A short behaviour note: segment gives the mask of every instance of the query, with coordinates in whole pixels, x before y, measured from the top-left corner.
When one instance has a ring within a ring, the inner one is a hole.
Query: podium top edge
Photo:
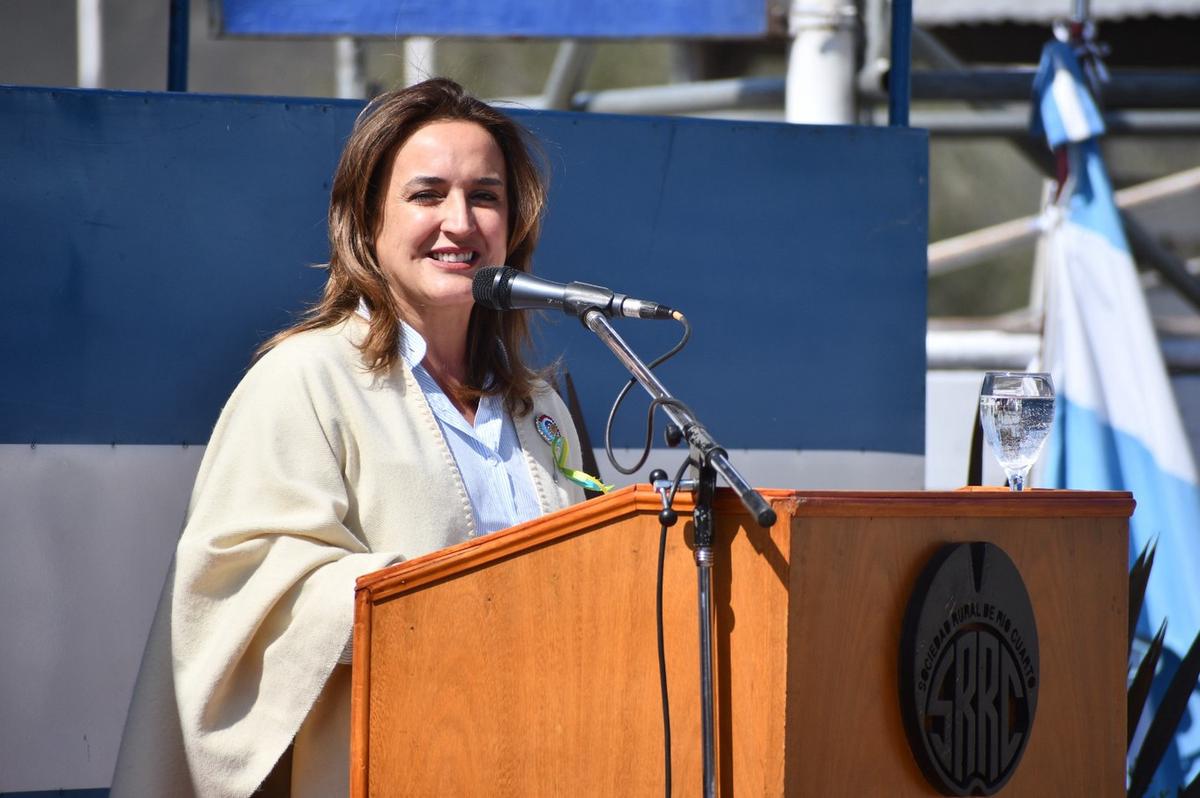
[[[1029,490],[1017,493],[1004,488],[976,488],[951,491],[810,491],[759,489],[763,496],[776,511],[779,525],[810,517],[1004,518],[1056,518],[1127,519],[1136,507],[1131,493],[1122,491]],[[357,592],[369,592],[375,600],[478,566],[634,516],[656,516],[662,507],[660,495],[647,484],[636,484],[507,529],[417,557],[359,577],[356,584]],[[713,504],[718,518],[745,519],[746,526],[753,522],[731,489],[720,488]],[[694,507],[690,492],[676,495],[674,508],[683,517],[690,515]]]
[[[760,490],[771,505],[783,504],[790,516],[853,516],[872,515],[950,517],[954,516],[1028,518],[1054,517],[1129,518],[1137,505],[1129,491],[1090,491],[1051,489],[1034,489],[1016,492],[1004,487],[971,487],[950,491],[812,491]],[[726,500],[741,506],[730,491]]]

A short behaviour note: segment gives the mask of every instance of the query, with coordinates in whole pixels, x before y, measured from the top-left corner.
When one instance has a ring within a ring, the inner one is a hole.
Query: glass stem
[[[1025,482],[1028,471],[1021,471],[1009,475],[1009,483],[1012,491],[1023,491],[1025,487]]]

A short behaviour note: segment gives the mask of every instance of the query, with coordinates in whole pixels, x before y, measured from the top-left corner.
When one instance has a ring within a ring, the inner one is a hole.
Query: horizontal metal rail
[[[698,81],[664,85],[575,93],[568,102],[571,110],[623,114],[699,114],[754,109],[781,109],[785,99],[785,79],[779,76]],[[1105,89],[1103,101],[1112,134],[1152,131],[1184,134],[1193,132],[1200,117],[1200,72],[1148,73],[1116,71]],[[983,102],[1012,102],[1027,105],[1032,95],[1033,69],[998,70],[969,69],[964,71],[913,71],[912,76],[912,99]],[[1027,127],[1027,111],[1009,108],[962,112],[912,111],[913,126],[927,127],[933,134],[956,135],[1016,135]],[[546,97],[526,96],[500,100],[501,104],[535,108],[546,107]],[[863,90],[861,95],[883,104],[888,100],[883,91]],[[1155,112],[1121,110],[1156,108]],[[1164,109],[1192,109],[1189,113]]]
[[[1011,247],[1033,243],[1041,231],[1039,216],[1028,216],[991,226],[933,243],[928,247],[928,273],[930,277],[947,273],[971,266]],[[1115,192],[1115,200],[1118,207],[1127,211],[1152,202],[1167,199],[1193,191],[1200,191],[1200,167],[1191,169]]]
[[[1000,109],[976,110],[914,110],[909,121],[912,126],[929,130],[931,135],[941,138],[972,138],[989,137],[1025,139],[1029,137],[1030,110],[1027,105]],[[1106,137],[1131,135],[1170,136],[1192,136],[1200,134],[1200,110],[1118,110],[1103,114]]]
[[[1009,320],[1004,318],[980,318],[967,325],[959,320],[931,318],[926,338],[926,361],[928,370],[1024,370],[1040,350],[1041,336],[1038,331],[1016,331],[1005,329]],[[1195,330],[1172,330],[1171,318],[1155,319],[1156,330],[1165,364],[1174,374],[1192,374],[1200,372],[1200,337]]]
[[[764,77],[700,81],[659,86],[619,89],[575,94],[573,109],[606,113],[655,114],[692,113],[737,108],[783,108],[785,96],[785,82],[784,78]]]
[[[942,71],[914,70],[911,75],[913,99],[989,102],[1023,101],[1031,97],[1035,70],[1031,68],[991,69],[972,68],[961,71]],[[1200,71],[1161,72],[1112,70],[1110,81],[1103,85],[1102,105],[1106,108],[1200,108]]]

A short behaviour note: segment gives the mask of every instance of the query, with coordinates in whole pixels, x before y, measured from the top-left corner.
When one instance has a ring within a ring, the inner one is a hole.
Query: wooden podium
[[[1124,796],[1128,522],[1134,504],[1128,493],[967,491],[892,493],[763,491],[779,516],[773,529],[758,529],[731,493],[721,490],[716,498],[715,644],[718,783],[721,796],[937,796],[908,748],[899,705],[897,669],[905,609],[923,568],[944,543],[986,541],[1000,546],[1018,568],[1032,603],[1040,646],[1040,693],[1027,748],[1001,795]],[[352,796],[657,796],[663,793],[663,740],[655,619],[660,496],[642,484],[525,524],[364,576],[358,581],[354,641],[351,777]],[[680,523],[668,531],[664,583],[665,640],[670,698],[674,795],[698,795],[701,782],[696,574],[691,551],[690,495],[679,494]]]

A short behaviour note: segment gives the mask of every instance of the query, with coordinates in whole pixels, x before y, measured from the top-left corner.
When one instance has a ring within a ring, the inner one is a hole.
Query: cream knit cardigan
[[[255,790],[294,740],[292,796],[334,796],[348,793],[349,667],[336,665],[352,630],[354,579],[365,573],[460,542],[475,533],[469,501],[458,469],[419,387],[402,361],[385,376],[367,374],[355,344],[367,327],[357,316],[335,328],[293,335],[265,356],[247,373],[222,412],[199,470],[186,521],[141,666],[114,777],[111,798],[246,797]],[[580,468],[578,440],[568,412],[556,393],[542,384],[530,414],[513,420],[543,513],[583,500],[582,490],[557,474],[550,447],[538,437],[532,420],[549,413],[571,443],[572,468]]]

